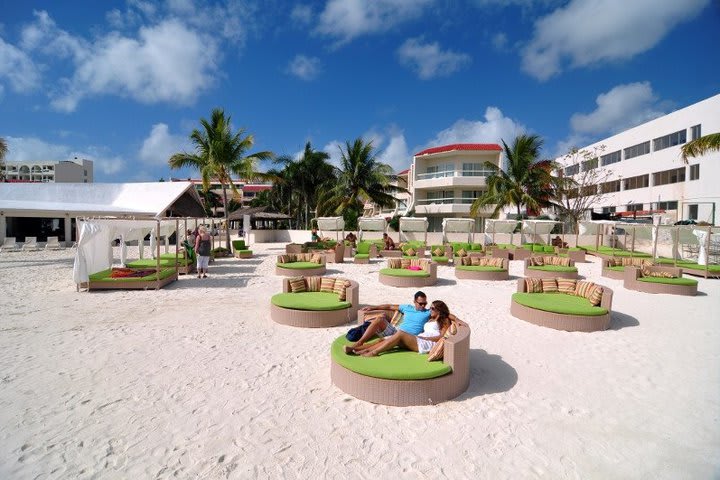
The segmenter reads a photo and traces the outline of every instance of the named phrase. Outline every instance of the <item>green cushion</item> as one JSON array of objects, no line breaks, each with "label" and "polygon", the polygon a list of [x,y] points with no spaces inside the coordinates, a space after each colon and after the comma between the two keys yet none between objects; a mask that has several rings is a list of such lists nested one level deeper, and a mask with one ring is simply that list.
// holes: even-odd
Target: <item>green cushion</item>
[{"label": "green cushion", "polygon": [[354,258],[361,259],[369,259],[370,254],[365,254],[357,253],[359,254],[355,254]]},{"label": "green cushion", "polygon": [[272,304],[280,307],[297,310],[320,311],[330,311],[350,308],[351,304],[349,301],[339,301],[337,294],[324,292],[313,292],[289,293],[280,293],[272,296],[271,301]]},{"label": "green cushion", "polygon": [[527,268],[531,270],[536,270],[552,272],[578,272],[577,267],[566,266],[556,265],[546,265],[542,266],[531,266]]},{"label": "green cushion", "polygon": [[450,366],[441,361],[427,362],[427,355],[405,350],[395,349],[385,352],[375,357],[370,358],[354,355],[349,355],[344,352],[343,347],[351,343],[342,335],[331,344],[331,356],[336,363],[354,372],[371,377],[395,380],[419,380],[435,378],[448,374],[452,371]]},{"label": "green cushion", "polygon": [[416,271],[407,269],[400,268],[396,269],[388,268],[380,269],[380,273],[388,276],[403,277],[428,277],[431,275],[424,270],[420,270]]},{"label": "green cushion", "polygon": [[[142,259],[126,263],[127,268],[152,268],[156,267],[158,263],[156,259]],[[163,258],[161,255],[160,264],[161,268],[164,267],[174,267],[176,263],[174,253],[172,258]],[[193,263],[190,259],[185,259],[180,255],[177,260],[177,264],[180,266],[185,266],[189,265]]]},{"label": "green cushion", "polygon": [[477,244],[475,243],[470,245],[470,250],[473,251],[483,251],[483,249],[484,249],[482,244]]},{"label": "green cushion", "polygon": [[649,283],[654,283],[674,285],[692,286],[698,284],[697,280],[685,278],[672,278],[650,277],[641,277],[637,280]]},{"label": "green cushion", "polygon": [[252,250],[246,249],[237,249],[236,252],[242,254],[252,254]]},{"label": "green cushion", "polygon": [[472,271],[495,272],[502,272],[507,270],[499,267],[489,266],[465,266],[459,265],[455,268],[459,270]]},{"label": "green cushion", "polygon": [[[677,260],[677,266],[686,269],[705,271],[706,265],[698,265],[696,262],[684,260]],[[674,260],[670,258],[658,258],[657,261],[659,264],[663,264],[674,265]],[[710,272],[720,272],[720,265],[707,265],[707,269]]]},{"label": "green cushion", "polygon": [[369,254],[372,243],[370,242],[365,241],[361,241],[356,244],[356,253],[361,254]]},{"label": "green cushion", "polygon": [[416,254],[415,256],[403,255],[402,258],[411,259],[417,259],[419,258]]},{"label": "green cushion", "polygon": [[453,249],[453,253],[454,253],[458,252],[461,248],[467,251],[471,250],[471,245],[470,243],[460,242],[451,242],[452,247]]},{"label": "green cushion", "polygon": [[[118,282],[127,282],[150,281],[157,280],[156,274],[152,273],[143,277],[138,277],[112,278],[110,277],[112,269],[109,269],[89,275],[89,281]],[[175,268],[164,268],[160,270],[159,278],[164,279],[173,275],[175,272]]]},{"label": "green cushion", "polygon": [[608,313],[607,309],[597,306],[592,306],[587,298],[561,293],[518,293],[512,294],[512,300],[522,305],[539,310],[555,313],[573,315],[596,316],[603,315]]},{"label": "green cushion", "polygon": [[551,245],[546,245],[543,247],[543,251],[546,253],[554,253],[555,249],[556,248]]},{"label": "green cushion", "polygon": [[236,250],[242,250],[246,248],[244,240],[233,240],[232,243],[233,249]]},{"label": "green cushion", "polygon": [[582,248],[578,247],[571,247],[567,250],[572,251],[578,251],[583,250]]},{"label": "green cushion", "polygon": [[277,263],[277,267],[295,270],[312,269],[319,268],[323,265],[317,263],[311,262],[293,262],[289,263]]},{"label": "green cushion", "polygon": [[611,267],[607,267],[608,271],[609,270],[620,272],[624,272],[624,266],[613,266]]},{"label": "green cushion", "polygon": [[431,260],[432,260],[438,263],[447,263],[449,262],[449,258],[444,256],[431,256]]}]

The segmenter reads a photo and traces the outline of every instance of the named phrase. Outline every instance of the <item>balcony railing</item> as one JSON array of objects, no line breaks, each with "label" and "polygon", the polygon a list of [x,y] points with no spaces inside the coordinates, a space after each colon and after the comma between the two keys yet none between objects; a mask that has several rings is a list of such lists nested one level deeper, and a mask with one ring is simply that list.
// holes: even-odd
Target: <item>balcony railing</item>
[{"label": "balcony railing", "polygon": [[443,204],[472,204],[476,200],[475,198],[453,197],[443,197],[445,198],[431,199],[418,199],[417,202],[418,205]]},{"label": "balcony railing", "polygon": [[495,172],[493,170],[485,169],[478,170],[454,170],[417,174],[417,180],[426,180],[438,178],[457,177],[486,177],[490,175]]}]

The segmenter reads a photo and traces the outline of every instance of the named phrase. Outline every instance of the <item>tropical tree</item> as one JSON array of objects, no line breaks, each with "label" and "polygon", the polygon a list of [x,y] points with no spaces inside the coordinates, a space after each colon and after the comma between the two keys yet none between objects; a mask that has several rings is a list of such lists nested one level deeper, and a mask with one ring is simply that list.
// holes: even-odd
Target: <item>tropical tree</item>
[{"label": "tropical tree", "polygon": [[382,206],[392,206],[396,200],[394,193],[407,191],[403,188],[390,184],[395,178],[392,167],[379,161],[374,155],[372,142],[365,142],[362,138],[358,138],[352,143],[347,141],[344,149],[340,148],[341,157],[340,162],[340,167],[336,169],[337,181],[334,186],[321,200],[319,210],[331,208],[337,214],[343,215],[349,228],[353,228],[357,218],[362,211],[363,203],[368,200]]},{"label": "tropical tree", "polygon": [[503,209],[513,206],[517,209],[518,219],[522,214],[522,207],[536,211],[549,205],[552,197],[556,180],[551,173],[555,166],[554,162],[549,160],[538,160],[543,141],[539,136],[522,134],[516,137],[510,147],[502,140],[503,150],[507,160],[507,171],[503,170],[492,162],[485,162],[484,167],[492,172],[487,178],[487,191],[478,197],[471,207],[471,215],[476,216],[479,210],[490,205],[495,205],[491,217],[496,218]]},{"label": "tropical tree", "polygon": [[682,146],[681,151],[681,157],[684,163],[688,165],[690,157],[697,157],[715,151],[720,151],[720,132],[716,133],[710,134],[698,138],[689,142]]},{"label": "tropical tree", "polygon": [[5,157],[7,153],[8,149],[7,143],[4,138],[0,137],[0,181],[5,181]]},{"label": "tropical tree", "polygon": [[233,132],[230,116],[226,116],[223,109],[217,108],[212,111],[210,121],[202,118],[200,122],[202,129],[194,129],[190,135],[190,139],[196,148],[194,153],[177,153],[171,156],[168,162],[169,166],[174,169],[189,167],[198,169],[200,173],[204,190],[208,191],[212,181],[219,182],[222,188],[225,222],[226,249],[230,250],[229,219],[227,187],[230,187],[233,192],[237,194],[237,189],[232,179],[233,174],[243,179],[250,180],[257,178],[262,178],[266,176],[257,171],[259,161],[273,158],[272,152],[265,151],[247,154],[254,144],[254,138],[243,129]]}]

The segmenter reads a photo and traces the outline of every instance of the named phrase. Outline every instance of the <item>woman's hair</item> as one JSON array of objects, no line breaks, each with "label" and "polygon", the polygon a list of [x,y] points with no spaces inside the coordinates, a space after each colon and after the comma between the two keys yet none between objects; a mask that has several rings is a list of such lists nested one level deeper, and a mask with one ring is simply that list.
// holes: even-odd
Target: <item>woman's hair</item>
[{"label": "woman's hair", "polygon": [[450,317],[449,319],[450,312],[448,306],[444,302],[439,300],[436,300],[431,303],[432,306],[438,314],[438,322],[440,326],[441,331],[450,325]]},{"label": "woman's hair", "polygon": [[207,232],[207,228],[204,226],[200,226],[198,229],[198,231],[202,234],[208,233]]}]

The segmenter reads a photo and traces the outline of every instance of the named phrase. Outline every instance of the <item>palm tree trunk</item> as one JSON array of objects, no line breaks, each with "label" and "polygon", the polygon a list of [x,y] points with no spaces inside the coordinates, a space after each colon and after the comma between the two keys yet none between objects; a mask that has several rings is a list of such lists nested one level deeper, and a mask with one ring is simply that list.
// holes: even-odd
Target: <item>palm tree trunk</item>
[{"label": "palm tree trunk", "polygon": [[232,252],[231,248],[229,228],[229,216],[228,207],[227,188],[224,182],[221,183],[222,187],[224,206],[225,230],[226,243],[226,247],[228,251]]}]

